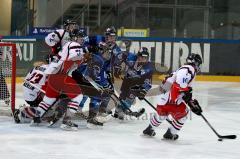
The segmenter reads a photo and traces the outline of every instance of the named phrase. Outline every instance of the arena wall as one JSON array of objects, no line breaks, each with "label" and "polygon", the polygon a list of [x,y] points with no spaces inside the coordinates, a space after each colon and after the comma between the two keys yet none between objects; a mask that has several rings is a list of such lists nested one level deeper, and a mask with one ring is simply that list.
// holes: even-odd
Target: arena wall
[{"label": "arena wall", "polygon": [[[132,38],[120,37],[119,40],[126,39],[130,39],[132,43],[130,50],[132,52],[137,52],[140,46],[145,46],[150,50],[151,54],[151,61],[154,61],[155,69],[156,79],[159,75],[166,74],[176,69],[185,62],[185,59],[189,53],[196,53],[201,55],[203,59],[202,72],[201,74],[206,76],[199,76],[197,80],[214,81],[240,81],[240,61],[240,40],[232,40],[210,39],[197,39],[175,38]],[[3,37],[2,41],[9,41],[17,43],[17,76],[21,77],[25,76],[28,71],[33,67],[34,62],[42,60],[46,54],[50,53],[50,49],[44,42],[43,37]]]}]

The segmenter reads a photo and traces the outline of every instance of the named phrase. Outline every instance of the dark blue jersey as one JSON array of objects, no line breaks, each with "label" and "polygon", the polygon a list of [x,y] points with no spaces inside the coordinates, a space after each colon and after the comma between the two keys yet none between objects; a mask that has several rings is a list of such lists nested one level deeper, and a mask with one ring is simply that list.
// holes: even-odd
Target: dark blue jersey
[{"label": "dark blue jersey", "polygon": [[125,78],[123,79],[128,80],[126,79],[130,80],[133,79],[137,82],[133,82],[137,85],[141,85],[145,90],[149,90],[151,87],[151,82],[153,71],[153,67],[151,62],[147,62],[143,64],[139,64],[137,61],[137,55],[132,53],[129,53],[125,61],[123,62],[125,63],[127,68],[125,74]]}]

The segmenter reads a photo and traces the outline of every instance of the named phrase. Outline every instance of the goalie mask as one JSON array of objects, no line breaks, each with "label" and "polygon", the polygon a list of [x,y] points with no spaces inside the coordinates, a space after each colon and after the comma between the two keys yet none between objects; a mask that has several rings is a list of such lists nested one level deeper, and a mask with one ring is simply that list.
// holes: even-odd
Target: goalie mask
[{"label": "goalie mask", "polygon": [[199,71],[200,73],[200,67],[202,63],[202,59],[200,55],[192,53],[187,57],[186,62],[188,64],[194,66],[194,67],[198,73]]}]

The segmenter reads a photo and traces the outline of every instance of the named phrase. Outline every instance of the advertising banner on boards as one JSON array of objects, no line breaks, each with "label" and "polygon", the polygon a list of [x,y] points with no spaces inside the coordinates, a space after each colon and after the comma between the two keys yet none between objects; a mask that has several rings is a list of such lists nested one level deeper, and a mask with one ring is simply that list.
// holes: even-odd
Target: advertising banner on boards
[{"label": "advertising banner on boards", "polygon": [[[150,52],[150,58],[153,63],[155,67],[155,73],[165,74],[177,69],[179,66],[183,65],[188,54],[193,53],[199,54],[203,59],[203,63],[201,69],[202,74],[217,75],[240,75],[240,40],[217,40],[195,39],[184,39],[162,38],[127,38],[130,39],[132,44],[130,48],[130,52],[137,53],[140,47],[147,47]],[[3,38],[3,41],[8,41],[16,43],[17,47],[17,76],[25,76],[28,71],[33,67],[34,62],[44,60],[45,55],[47,55],[52,50],[45,44],[44,39],[25,38],[11,38]],[[125,37],[123,38],[119,38],[119,40],[126,39]]]}]

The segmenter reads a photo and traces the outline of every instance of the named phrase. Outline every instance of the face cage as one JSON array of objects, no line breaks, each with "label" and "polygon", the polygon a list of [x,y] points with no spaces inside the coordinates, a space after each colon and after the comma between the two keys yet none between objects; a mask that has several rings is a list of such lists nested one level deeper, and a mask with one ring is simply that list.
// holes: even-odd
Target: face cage
[{"label": "face cage", "polygon": [[116,41],[117,36],[115,35],[106,35],[105,38],[106,42],[109,43],[115,43]]},{"label": "face cage", "polygon": [[84,43],[84,37],[82,37],[76,36],[72,38],[72,40],[80,44],[81,45],[85,44]]},{"label": "face cage", "polygon": [[201,72],[201,64],[197,62],[194,63],[195,67],[197,73]]},{"label": "face cage", "polygon": [[66,30],[71,33],[73,30],[78,29],[79,29],[79,25],[77,24],[70,24],[66,26]]},{"label": "face cage", "polygon": [[[149,57],[145,56],[139,56],[137,59],[137,64],[138,62],[141,66],[142,65],[148,62],[149,61]],[[142,61],[139,61],[140,60]],[[144,60],[144,61],[143,62],[143,60]]]}]

